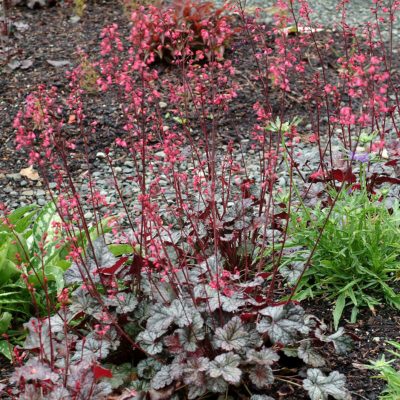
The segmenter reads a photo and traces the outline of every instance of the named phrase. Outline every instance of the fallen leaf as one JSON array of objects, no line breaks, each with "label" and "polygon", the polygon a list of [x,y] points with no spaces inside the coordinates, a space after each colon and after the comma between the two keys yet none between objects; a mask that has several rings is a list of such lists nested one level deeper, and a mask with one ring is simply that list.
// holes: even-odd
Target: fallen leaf
[{"label": "fallen leaf", "polygon": [[21,168],[20,175],[28,178],[28,179],[36,181],[40,179],[39,175],[37,171],[33,169],[33,166],[29,166],[29,167],[22,169]]},{"label": "fallen leaf", "polygon": [[21,21],[17,21],[13,23],[13,24],[18,31],[23,32],[29,29],[29,24],[26,23]]},{"label": "fallen leaf", "polygon": [[27,60],[22,60],[21,63],[20,68],[25,70],[26,69],[30,68],[33,64],[33,60],[29,59],[25,59]]},{"label": "fallen leaf", "polygon": [[68,65],[69,65],[72,63],[68,60],[46,60],[50,65],[56,67],[56,68],[61,67]]},{"label": "fallen leaf", "polygon": [[76,121],[76,116],[73,114],[71,114],[68,119],[68,124],[74,124]]},{"label": "fallen leaf", "polygon": [[80,17],[75,15],[76,16],[73,16],[70,18],[70,22],[74,24],[79,22],[81,18]]},{"label": "fallen leaf", "polygon": [[105,377],[108,378],[112,378],[113,376],[111,370],[101,367],[103,366],[98,365],[94,365],[93,368],[93,374],[95,378],[96,379],[100,379]]},{"label": "fallen leaf", "polygon": [[19,68],[21,66],[21,62],[17,60],[11,60],[7,65],[11,70],[15,70]]}]

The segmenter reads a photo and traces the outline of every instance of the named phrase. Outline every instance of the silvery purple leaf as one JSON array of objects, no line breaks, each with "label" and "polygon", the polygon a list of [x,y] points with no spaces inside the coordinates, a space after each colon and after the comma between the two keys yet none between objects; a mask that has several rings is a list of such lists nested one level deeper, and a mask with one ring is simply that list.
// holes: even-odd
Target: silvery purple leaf
[{"label": "silvery purple leaf", "polygon": [[151,383],[152,388],[158,390],[164,388],[172,383],[174,379],[171,373],[171,366],[169,365],[164,365],[155,375],[152,380]]},{"label": "silvery purple leaf", "polygon": [[162,367],[162,364],[156,360],[151,358],[147,358],[140,361],[137,366],[137,372],[139,377],[147,380],[151,380],[155,375]]},{"label": "silvery purple leaf", "polygon": [[207,389],[212,392],[217,393],[224,393],[227,391],[228,387],[228,383],[221,377],[217,377],[219,378],[207,378],[206,385]]},{"label": "silvery purple leaf", "polygon": [[162,352],[163,347],[162,342],[157,339],[161,336],[167,331],[165,330],[157,332],[146,330],[138,334],[136,340],[142,349],[151,355],[154,355]]},{"label": "silvery purple leaf", "polygon": [[116,310],[115,310],[117,314],[126,314],[131,312],[135,309],[138,304],[138,302],[136,298],[133,293],[121,293],[123,292],[116,294],[113,298],[109,298],[109,297],[105,300],[105,304],[111,306],[116,307]]},{"label": "silvery purple leaf", "polygon": [[310,340],[306,340],[301,343],[298,349],[298,357],[301,359],[307,364],[311,365],[313,367],[322,367],[326,364],[325,360],[319,352],[313,347],[311,342]]},{"label": "silvery purple leaf", "polygon": [[214,344],[218,347],[226,351],[239,350],[245,347],[247,343],[248,337],[248,333],[245,329],[241,320],[239,317],[233,317],[229,322],[224,325],[224,327],[217,328],[215,332]]},{"label": "silvery purple leaf", "polygon": [[336,371],[331,372],[327,377],[318,369],[313,368],[307,370],[307,378],[303,382],[304,389],[307,390],[311,400],[328,400],[329,396],[331,396],[337,400],[350,400],[351,396],[345,387],[346,381],[345,376]]},{"label": "silvery purple leaf", "polygon": [[273,383],[274,381],[274,377],[272,369],[268,366],[264,365],[257,365],[250,369],[249,376],[249,378],[254,385],[258,388],[261,389],[267,387]]},{"label": "silvery purple leaf", "polygon": [[348,352],[352,348],[353,342],[351,338],[347,335],[345,335],[344,328],[340,327],[336,332],[330,335],[324,335],[320,329],[316,329],[315,336],[320,340],[327,343],[333,343],[335,349],[338,354],[344,354]]},{"label": "silvery purple leaf", "polygon": [[246,354],[246,362],[250,364],[254,364],[271,366],[273,364],[278,361],[280,357],[279,356],[275,351],[270,348],[267,348],[263,347],[262,349],[258,350],[253,349],[249,350]]},{"label": "silvery purple leaf", "polygon": [[27,361],[22,367],[16,368],[10,379],[10,383],[19,383],[22,377],[26,381],[34,381],[38,382],[40,381],[49,380],[56,384],[60,377],[60,375],[52,371],[50,367],[44,362],[40,361],[36,358],[32,358]]},{"label": "silvery purple leaf", "polygon": [[278,342],[285,344],[291,344],[296,338],[298,332],[305,334],[309,332],[310,328],[304,323],[304,311],[302,307],[290,303],[290,304],[268,307],[261,310],[259,314],[266,316],[257,325],[258,332],[263,333],[267,333],[273,343]]},{"label": "silvery purple leaf", "polygon": [[227,382],[231,384],[236,384],[240,383],[242,371],[238,367],[240,363],[240,357],[232,352],[227,352],[229,353],[224,353],[218,356],[212,361],[210,362],[208,370],[209,375],[213,378],[217,378],[221,377]]}]

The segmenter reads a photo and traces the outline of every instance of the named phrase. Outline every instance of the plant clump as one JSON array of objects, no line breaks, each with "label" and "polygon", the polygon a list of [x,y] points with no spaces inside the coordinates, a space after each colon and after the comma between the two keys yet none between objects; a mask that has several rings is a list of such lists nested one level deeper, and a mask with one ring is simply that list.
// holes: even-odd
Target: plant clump
[{"label": "plant clump", "polygon": [[[40,352],[40,357],[31,356],[28,362],[16,370],[12,379],[24,394],[34,396],[41,392],[48,399],[55,398],[53,393],[64,393],[77,398],[86,398],[91,391],[93,397],[100,398],[111,392],[111,371],[100,365],[115,353],[122,352],[129,343],[142,352],[140,357],[131,359],[131,372],[135,370],[137,377],[128,387],[136,392],[136,399],[146,398],[149,393],[151,398],[197,399],[207,394],[247,393],[253,396],[267,394],[275,381],[291,379],[279,372],[295,357],[302,361],[297,371],[307,370],[306,379],[298,377],[292,382],[300,382],[314,400],[332,395],[337,400],[349,398],[343,375],[334,372],[326,376],[319,368],[327,366],[320,346],[330,346],[341,355],[348,350],[352,342],[342,329],[331,335],[327,334],[327,326],[315,317],[307,314],[298,304],[292,303],[266,307],[262,290],[264,279],[261,275],[244,282],[239,277],[219,268],[223,261],[214,256],[176,272],[174,281],[170,282],[152,269],[141,272],[140,286],[132,290],[132,269],[144,261],[139,254],[116,258],[109,250],[103,239],[98,239],[93,243],[94,253],[88,250],[85,262],[86,274],[82,264],[74,262],[65,274],[66,284],[75,286],[69,299],[66,290],[62,299],[63,306],[55,316],[42,320],[32,319],[25,325],[29,332],[23,348]],[[92,285],[98,286],[98,295],[94,298]],[[104,293],[101,282],[113,289]],[[219,274],[222,287],[215,286]],[[94,259],[102,266],[96,269]],[[120,336],[119,328],[125,333]]]}]

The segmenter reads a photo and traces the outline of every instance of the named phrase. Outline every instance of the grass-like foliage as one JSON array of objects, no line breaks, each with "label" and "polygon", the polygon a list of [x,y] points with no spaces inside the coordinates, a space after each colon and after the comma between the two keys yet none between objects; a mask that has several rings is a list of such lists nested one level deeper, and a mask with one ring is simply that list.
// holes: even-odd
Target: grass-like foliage
[{"label": "grass-like foliage", "polygon": [[[400,269],[400,247],[398,238],[400,234],[400,210],[398,201],[393,204],[393,208],[389,210],[378,196],[370,196],[365,190],[342,190],[333,208],[320,205],[312,209],[302,208],[298,215],[294,212],[289,235],[293,236],[290,245],[299,246],[306,250],[306,255],[313,252],[310,266],[304,274],[297,296],[301,298],[321,295],[335,301],[334,317],[336,327],[347,304],[352,306],[351,320],[355,322],[359,308],[368,306],[373,312],[376,305],[385,303],[400,309],[400,294],[396,292],[396,281],[399,277]],[[299,258],[299,252],[295,257]]]},{"label": "grass-like foliage", "polygon": [[400,358],[400,343],[392,341],[389,341],[388,344],[395,348],[387,350],[395,357],[388,361],[383,354],[381,358],[375,361],[371,361],[371,365],[368,366],[368,368],[378,372],[379,374],[376,378],[384,380],[387,384],[387,385],[382,393],[379,398],[381,400],[396,400],[400,398],[400,370],[399,366]]}]

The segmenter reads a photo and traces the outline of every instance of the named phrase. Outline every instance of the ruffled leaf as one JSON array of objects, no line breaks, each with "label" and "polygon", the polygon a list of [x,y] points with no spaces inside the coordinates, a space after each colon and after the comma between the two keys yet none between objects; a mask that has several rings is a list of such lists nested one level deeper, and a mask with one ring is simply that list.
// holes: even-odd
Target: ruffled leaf
[{"label": "ruffled leaf", "polygon": [[298,349],[298,357],[302,359],[305,363],[310,365],[314,367],[321,367],[325,365],[325,361],[321,354],[317,352],[315,348],[312,346],[311,341],[307,340],[307,341],[302,342]]},{"label": "ruffled leaf", "polygon": [[227,382],[231,384],[237,384],[240,382],[242,373],[238,366],[240,362],[240,357],[232,352],[228,352],[218,356],[212,361],[210,363],[208,371],[210,376],[213,378],[217,378],[221,377]]},{"label": "ruffled leaf", "polygon": [[337,400],[349,400],[351,397],[345,386],[346,381],[345,376],[336,371],[331,372],[327,377],[318,369],[313,368],[307,371],[307,379],[303,380],[303,385],[304,389],[308,391],[311,400],[328,400],[328,397],[331,396]]},{"label": "ruffled leaf", "polygon": [[298,333],[307,334],[310,329],[305,323],[304,318],[304,311],[302,307],[292,304],[283,305],[268,307],[260,311],[261,314],[265,316],[257,325],[257,330],[261,333],[267,333],[273,343],[279,342],[286,345],[291,343],[295,340]]},{"label": "ruffled leaf", "polygon": [[216,329],[214,342],[216,346],[226,351],[239,350],[247,345],[248,334],[244,327],[242,322],[239,317],[234,317],[226,324],[221,328]]},{"label": "ruffled leaf", "polygon": [[251,369],[249,373],[249,377],[251,381],[257,388],[261,389],[266,387],[270,385],[274,382],[274,377],[272,369],[268,366],[264,365],[256,365],[255,367]]}]

